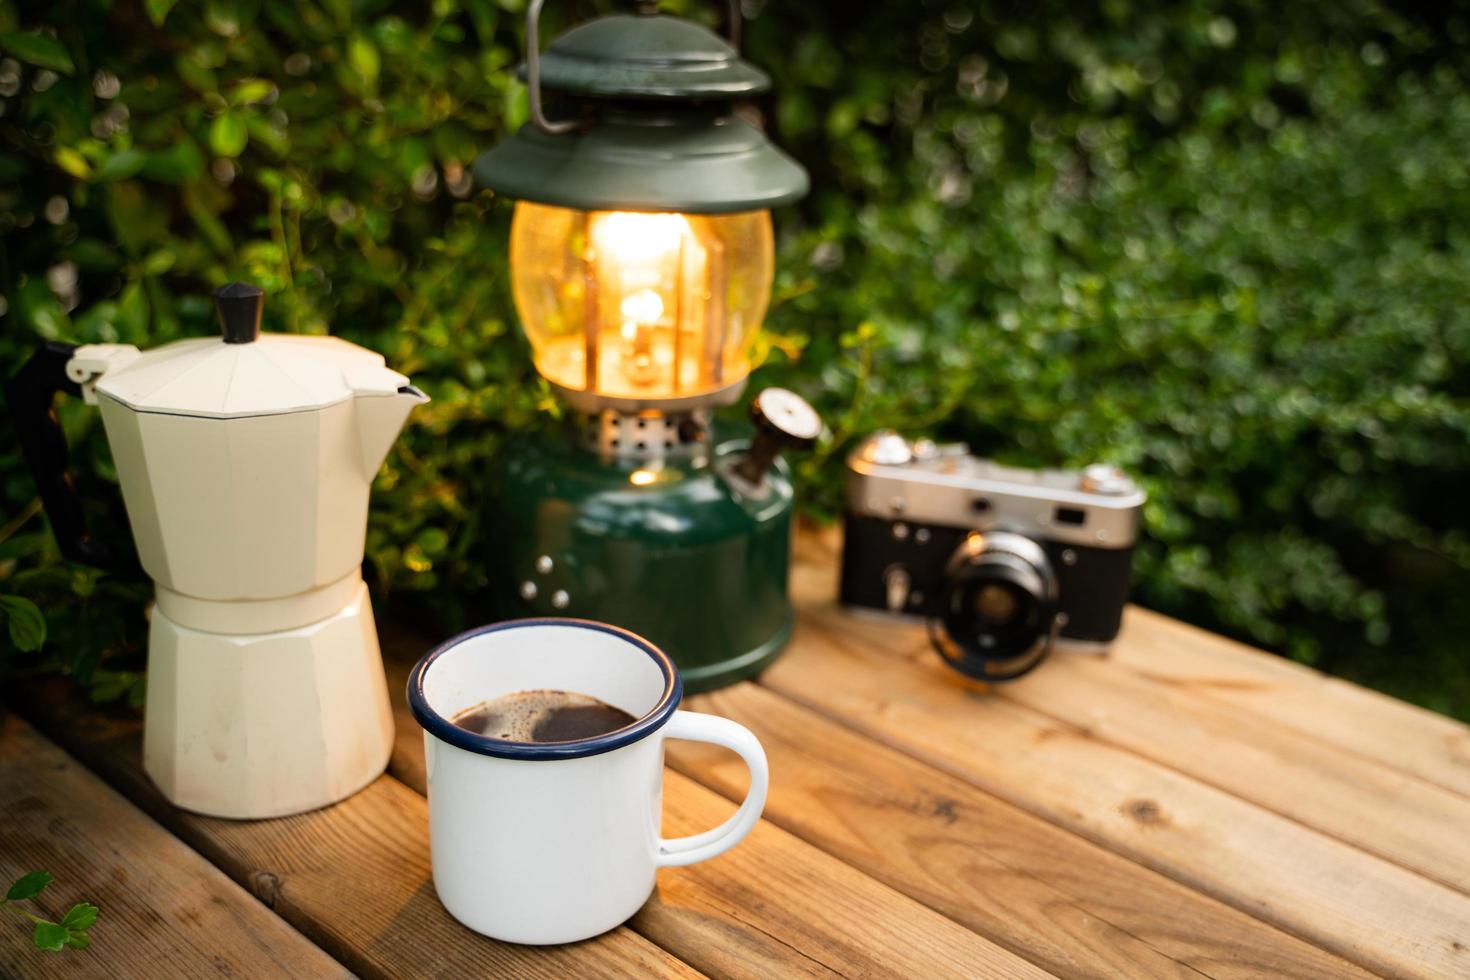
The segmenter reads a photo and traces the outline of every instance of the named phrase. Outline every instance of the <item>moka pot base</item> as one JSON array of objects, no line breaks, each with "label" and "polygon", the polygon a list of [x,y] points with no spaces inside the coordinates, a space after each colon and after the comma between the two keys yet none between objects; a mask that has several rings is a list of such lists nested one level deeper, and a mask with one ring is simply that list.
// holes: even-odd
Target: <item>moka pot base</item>
[{"label": "moka pot base", "polygon": [[[386,769],[393,742],[392,717],[369,596],[359,574],[317,592],[348,591],[350,600],[329,616],[304,625],[261,633],[214,632],[180,624],[170,617],[162,597],[151,613],[143,756],[145,771],[173,805],[209,816],[244,819],[277,817],[316,809],[343,800],[376,779]],[[217,617],[239,602],[213,603],[194,600],[183,607],[196,614],[214,606]],[[278,613],[290,607],[286,600],[274,600]],[[169,605],[180,607],[176,593]]]},{"label": "moka pot base", "polygon": [[755,488],[731,475],[731,466],[747,456],[746,441],[725,442],[708,452],[649,460],[607,458],[592,451],[570,432],[563,438],[526,439],[506,449],[493,465],[490,542],[493,566],[501,572],[492,585],[492,605],[498,618],[557,615],[609,622],[635,632],[667,651],[677,664],[688,692],[711,690],[756,675],[780,654],[795,621],[787,593],[793,490],[788,468],[778,459]]}]

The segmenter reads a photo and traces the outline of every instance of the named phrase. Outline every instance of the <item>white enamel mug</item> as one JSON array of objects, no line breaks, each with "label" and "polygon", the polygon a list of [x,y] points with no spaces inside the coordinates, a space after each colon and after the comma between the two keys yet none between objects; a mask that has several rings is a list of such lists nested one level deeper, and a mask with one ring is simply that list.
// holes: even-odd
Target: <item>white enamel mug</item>
[{"label": "white enamel mug", "polygon": [[[531,944],[568,943],[597,935],[631,918],[653,892],[656,868],[691,864],[713,857],[736,845],[758,822],[767,795],[768,769],[764,751],[749,730],[724,718],[678,710],[683,685],[667,654],[637,635],[608,625],[572,619],[545,618],[505,622],[459,634],[423,656],[409,677],[408,701],[425,734],[433,878],[440,901],[463,925],[499,940]],[[695,836],[670,839],[660,837],[664,739],[679,738],[721,745],[738,753],[750,769],[750,791],[735,813],[719,827]],[[553,743],[521,743],[471,733],[450,721],[460,712],[508,693],[548,689],[589,694],[638,718],[631,725],[593,738]]]}]

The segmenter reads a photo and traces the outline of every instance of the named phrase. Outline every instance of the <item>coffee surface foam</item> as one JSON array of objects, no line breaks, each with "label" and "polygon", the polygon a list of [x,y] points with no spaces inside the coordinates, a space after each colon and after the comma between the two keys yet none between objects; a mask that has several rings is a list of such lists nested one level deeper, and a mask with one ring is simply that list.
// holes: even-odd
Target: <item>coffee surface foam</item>
[{"label": "coffee surface foam", "polygon": [[452,719],[459,727],[487,737],[527,743],[571,740],[593,736],[616,730],[636,720],[633,716],[592,696],[560,690],[532,690],[512,693],[477,705],[457,715]]}]

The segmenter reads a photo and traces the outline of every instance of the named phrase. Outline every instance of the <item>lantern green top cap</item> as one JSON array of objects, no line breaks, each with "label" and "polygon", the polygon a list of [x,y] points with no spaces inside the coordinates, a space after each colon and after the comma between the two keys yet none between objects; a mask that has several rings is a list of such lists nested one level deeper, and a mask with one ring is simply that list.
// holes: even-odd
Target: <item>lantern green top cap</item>
[{"label": "lantern green top cap", "polygon": [[770,208],[795,201],[807,192],[809,183],[805,169],[771,144],[759,130],[733,115],[692,118],[648,125],[629,119],[603,119],[578,132],[548,135],[529,123],[477,160],[472,171],[480,185],[512,198],[584,210],[627,210],[717,214]]},{"label": "lantern green top cap", "polygon": [[540,58],[541,84],[545,90],[598,98],[675,99],[733,99],[757,94],[770,89],[770,77],[741,58],[732,44],[702,26],[681,18],[659,15],[611,15],[577,26],[554,39]]},{"label": "lantern green top cap", "polygon": [[[808,191],[807,172],[731,111],[731,101],[769,88],[768,77],[739,58],[736,45],[689,21],[657,14],[657,0],[639,0],[639,16],[614,15],[584,24],[554,39],[544,54],[537,54],[537,22],[543,0],[528,0],[527,15],[528,77],[531,122],[475,161],[474,174],[480,185],[511,198],[582,210],[619,210],[716,214],[766,209],[796,200]],[[557,112],[546,114],[541,103],[542,90],[562,94]],[[731,37],[738,37],[738,5],[731,0]]]}]

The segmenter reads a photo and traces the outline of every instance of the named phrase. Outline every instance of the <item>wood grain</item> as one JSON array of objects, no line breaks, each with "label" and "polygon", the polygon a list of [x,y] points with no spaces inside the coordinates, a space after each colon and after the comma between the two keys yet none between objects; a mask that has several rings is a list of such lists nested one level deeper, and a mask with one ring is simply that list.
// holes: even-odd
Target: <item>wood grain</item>
[{"label": "wood grain", "polygon": [[7,912],[0,919],[0,977],[113,977],[296,976],[349,976],[348,971],[188,847],[13,714],[0,720],[0,888],[33,869],[50,871],[56,879],[36,900],[19,906],[57,922],[75,902],[90,901],[102,911],[91,930],[92,948],[49,953],[32,948],[29,924]]},{"label": "wood grain", "polygon": [[[763,675],[762,684],[873,737],[919,757],[1017,805],[1372,970],[1393,974],[1442,977],[1470,972],[1470,900],[1466,896],[1140,756],[1092,737],[1081,726],[1060,721],[975,688],[912,646],[894,642],[893,630],[912,632],[912,627],[877,627],[807,599],[792,650]],[[912,655],[893,653],[907,646]]]},{"label": "wood grain", "polygon": [[[712,975],[767,977],[797,974],[878,977],[1044,977],[1050,974],[945,917],[883,885],[840,860],[822,852],[764,820],[738,847],[706,863],[661,872],[658,900],[645,906],[631,923],[636,930]],[[671,771],[665,777],[665,834],[693,834],[717,825],[734,809],[726,799]]]},{"label": "wood grain", "polygon": [[176,810],[161,797],[141,769],[141,723],[133,714],[102,714],[63,682],[28,686],[16,699],[15,707],[82,762],[231,877],[252,890],[261,901],[353,971],[365,977],[459,977],[488,975],[557,978],[569,976],[695,976],[695,970],[625,927],[585,943],[555,947],[512,946],[482,937],[455,922],[437,901],[430,878],[426,803],[421,796],[387,775],[345,802],[311,813],[268,821],[240,822],[201,817]]},{"label": "wood grain", "polygon": [[1470,726],[1280,657],[1269,656],[1244,645],[1138,607],[1129,607],[1121,642],[1111,656],[1114,662],[1152,680],[1218,702],[1227,703],[1273,725],[1352,752],[1470,797]]},{"label": "wood grain", "polygon": [[[941,667],[913,625],[861,620],[834,607],[836,536],[801,534],[792,579],[801,619],[791,650],[761,679],[690,703],[747,723],[765,741],[774,772],[767,819],[733,852],[692,868],[664,870],[653,900],[625,927],[589,943],[542,949],[499,945],[457,925],[437,903],[429,877],[421,737],[402,705],[403,672],[424,643],[385,624],[399,729],[392,772],[343,805],[285,820],[241,824],[192,816],[168,807],[140,770],[137,718],[90,707],[62,682],[5,692],[43,731],[122,794],[112,793],[34,732],[28,735],[65,766],[56,772],[7,760],[36,752],[0,728],[0,807],[11,805],[6,778],[24,780],[38,813],[0,826],[0,858],[33,853],[108,899],[103,921],[166,921],[198,914],[210,929],[240,929],[242,911],[219,912],[202,894],[211,875],[266,924],[246,931],[274,960],[240,974],[321,975],[269,930],[365,976],[865,975],[870,976],[1359,976],[1364,968],[1395,976],[1470,976],[1470,885],[1466,832],[1470,786],[1470,729],[1139,609],[1129,611],[1123,635],[1110,659],[1059,658],[1020,683],[991,693]],[[729,813],[746,786],[742,764],[723,750],[671,742],[664,831],[672,836],[708,829]],[[203,868],[202,875],[142,867],[150,896],[130,907],[103,872],[132,853],[89,855],[49,833],[77,809],[125,843],[158,838]],[[183,975],[163,943],[139,961],[150,975]],[[86,808],[99,790],[116,805]],[[247,886],[279,919],[227,880]],[[0,942],[0,976],[13,970]],[[64,970],[81,960],[47,957]]]},{"label": "wood grain", "polygon": [[[1470,797],[1470,726],[1427,710],[1137,606],[1127,608],[1122,631],[1107,660],[1143,677],[1201,698],[1233,706],[1275,730],[1285,730],[1376,762]],[[796,538],[792,590],[806,603],[827,604],[835,594],[842,535],[836,527],[818,529],[808,524]],[[922,658],[928,642],[907,625],[876,620],[870,627],[894,649],[906,649]]]},{"label": "wood grain", "polygon": [[1470,892],[1470,798],[1295,730],[1264,724],[1241,710],[1119,668],[1112,658],[1059,653],[1046,666],[995,693],[1058,720],[1078,725],[1090,735],[1156,761],[1465,892]]},{"label": "wood grain", "polygon": [[[1060,975],[1076,977],[1280,976],[1328,978],[1366,975],[1356,967],[1256,919],[1041,820],[966,783],[827,720],[767,690],[746,684],[691,699],[691,707],[735,719],[755,731],[770,757],[772,780],[766,816],[779,826]],[[737,800],[747,785],[744,767],[732,753],[697,743],[669,741],[668,754],[674,767]]]},{"label": "wood grain", "polygon": [[[740,845],[720,857],[694,866],[660,870],[658,892],[630,923],[636,931],[713,977],[828,975],[887,977],[1045,977],[1044,970],[764,821]],[[422,731],[408,712],[402,696],[407,669],[428,644],[394,630],[383,637],[398,730],[390,771],[413,788],[424,789]],[[665,772],[663,832],[670,837],[694,834],[718,825],[734,808],[728,800],[678,773]]]}]

